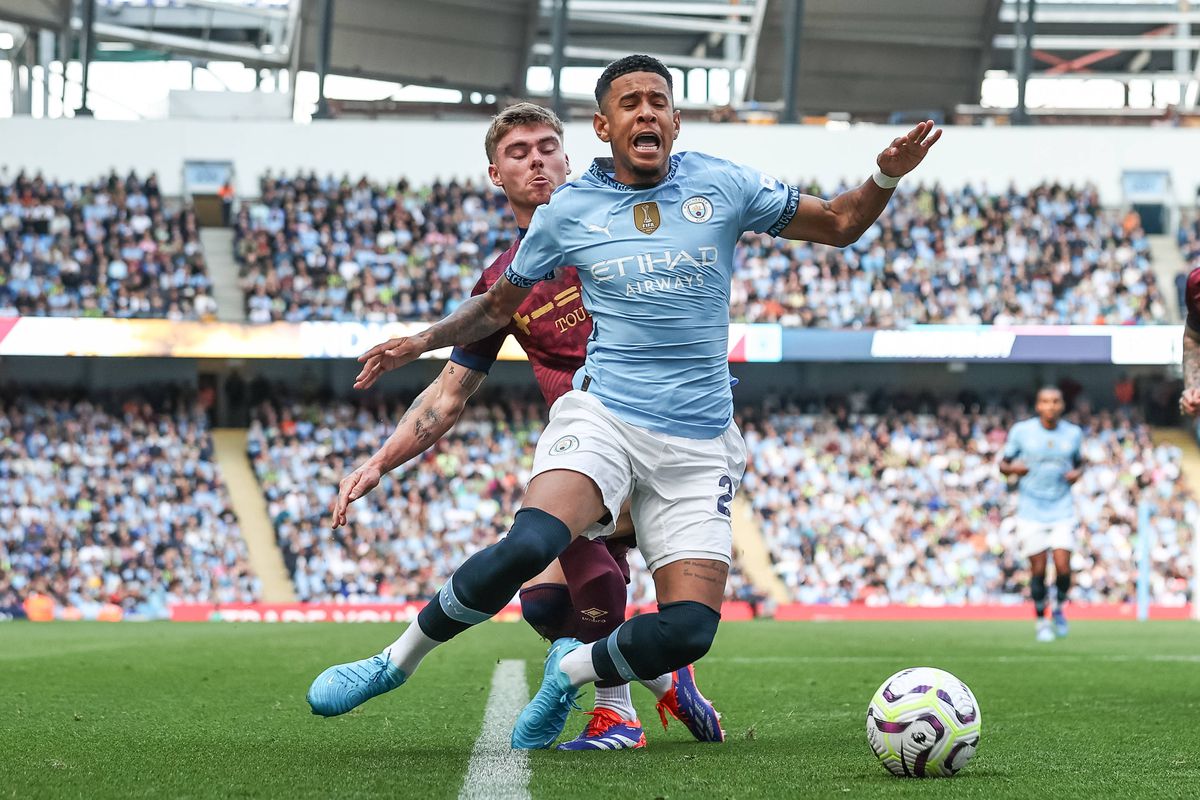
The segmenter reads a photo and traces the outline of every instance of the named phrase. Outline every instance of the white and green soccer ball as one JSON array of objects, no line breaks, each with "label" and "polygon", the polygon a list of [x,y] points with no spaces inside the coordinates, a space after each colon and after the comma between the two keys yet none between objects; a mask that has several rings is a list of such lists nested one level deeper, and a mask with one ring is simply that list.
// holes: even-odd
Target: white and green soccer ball
[{"label": "white and green soccer ball", "polygon": [[867,711],[866,726],[869,744],[883,765],[897,777],[952,777],[970,761],[979,746],[981,720],[979,706],[971,690],[954,675],[936,668],[919,667],[902,670],[886,680],[872,698]]}]

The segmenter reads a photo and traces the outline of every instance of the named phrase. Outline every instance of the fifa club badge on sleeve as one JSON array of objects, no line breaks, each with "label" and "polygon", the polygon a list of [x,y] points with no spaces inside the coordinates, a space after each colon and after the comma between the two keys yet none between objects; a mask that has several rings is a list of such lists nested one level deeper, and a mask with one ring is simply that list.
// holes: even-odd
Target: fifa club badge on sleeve
[{"label": "fifa club badge on sleeve", "polygon": [[647,235],[651,235],[659,228],[661,220],[659,209],[656,202],[651,201],[637,204],[633,206],[634,225],[636,229]]}]

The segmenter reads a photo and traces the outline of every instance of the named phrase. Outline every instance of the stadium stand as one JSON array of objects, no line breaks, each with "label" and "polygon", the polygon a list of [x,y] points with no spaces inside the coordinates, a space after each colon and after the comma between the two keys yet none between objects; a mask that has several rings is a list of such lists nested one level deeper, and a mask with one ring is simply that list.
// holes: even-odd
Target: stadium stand
[{"label": "stadium stand", "polygon": [[166,389],[135,395],[125,392],[119,397],[79,397],[42,391],[0,396],[0,608],[16,608],[31,597],[51,598],[66,618],[166,617],[168,604],[180,602],[251,602],[260,598],[259,582],[247,564],[245,548],[221,478],[212,459],[212,443],[204,411],[189,398]]},{"label": "stadium stand", "polygon": [[416,189],[403,180],[387,185],[314,177],[274,178],[269,175],[261,179],[260,200],[243,205],[236,222],[235,248],[241,271],[249,321],[345,320],[378,322],[440,318],[468,296],[483,268],[514,241],[518,230],[502,194],[470,184],[447,183]]},{"label": "stadium stand", "polygon": [[[1101,210],[1095,188],[1042,184],[1024,193],[1011,189],[995,194],[971,188],[920,187],[899,189],[881,219],[856,244],[842,250],[757,236],[743,237],[737,259],[738,279],[733,286],[732,315],[738,320],[806,327],[886,328],[915,323],[1143,324],[1162,317],[1163,301],[1149,262],[1149,246],[1136,215]],[[807,190],[820,196],[822,187],[812,186]]]},{"label": "stadium stand", "polygon": [[[493,542],[508,529],[527,482],[537,439],[544,426],[545,408],[539,401],[472,402],[454,429],[426,453],[385,478],[377,489],[355,504],[348,526],[331,531],[327,513],[341,477],[368,457],[391,434],[407,403],[270,401],[257,406],[251,424],[248,448],[300,600],[362,603],[382,600],[400,602],[432,598],[452,571],[471,553]],[[637,550],[631,553],[631,603],[654,603],[654,585]],[[730,598],[754,600],[754,590],[735,568],[727,590]]]},{"label": "stadium stand", "polygon": [[216,308],[191,208],[171,208],[163,199],[154,173],[141,180],[134,172],[122,179],[114,173],[86,184],[60,183],[21,171],[12,178],[0,172],[0,315],[189,318],[212,318]]},{"label": "stadium stand", "polygon": [[[891,327],[914,323],[1141,324],[1161,317],[1164,302],[1149,262],[1149,246],[1136,215],[1101,210],[1095,188],[1043,184],[1023,193],[1012,189],[993,194],[971,188],[903,187],[878,223],[850,248],[839,249],[750,235],[741,239],[730,310],[735,321],[774,322],[803,327]],[[504,203],[492,190],[452,183],[416,190],[403,181],[391,186],[314,177],[266,178],[261,181],[261,200],[246,205],[238,217],[236,245],[250,321],[329,319],[387,321],[441,318],[468,294],[480,270],[510,244],[517,231]],[[807,192],[828,196],[844,188],[810,185]]]},{"label": "stadium stand", "polygon": [[[883,397],[871,404],[858,397],[854,404],[837,403],[832,410],[815,403],[783,402],[741,414],[750,457],[743,487],[760,520],[778,572],[797,601],[806,603],[945,604],[1025,601],[1026,562],[1018,557],[1012,519],[1016,499],[996,470],[996,461],[1012,421],[1031,414],[1018,403],[980,408],[974,401],[901,405]],[[1083,405],[1071,418],[1085,427],[1085,474],[1074,490],[1083,533],[1075,556],[1076,582],[1072,597],[1093,602],[1132,601],[1136,574],[1135,545],[1139,497],[1149,503],[1156,536],[1152,589],[1155,603],[1184,604],[1191,567],[1189,559],[1190,532],[1200,520],[1200,508],[1180,482],[1179,448],[1153,445],[1147,427],[1127,411],[1090,411]]]}]

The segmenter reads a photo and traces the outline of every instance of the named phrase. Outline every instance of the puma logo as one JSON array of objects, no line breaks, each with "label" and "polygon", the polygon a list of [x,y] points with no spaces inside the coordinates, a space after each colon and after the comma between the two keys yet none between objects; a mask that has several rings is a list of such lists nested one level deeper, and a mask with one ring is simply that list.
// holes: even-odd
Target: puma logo
[{"label": "puma logo", "polygon": [[609,224],[603,227],[592,223],[586,223],[586,229],[588,233],[599,232],[604,233],[608,238],[612,238],[610,231],[611,221]]}]

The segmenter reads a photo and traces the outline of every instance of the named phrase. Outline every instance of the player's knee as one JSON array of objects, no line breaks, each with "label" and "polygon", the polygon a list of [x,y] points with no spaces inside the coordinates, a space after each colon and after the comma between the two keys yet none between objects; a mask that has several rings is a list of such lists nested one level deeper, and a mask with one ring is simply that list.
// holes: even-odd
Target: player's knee
[{"label": "player's knee", "polygon": [[563,584],[539,584],[521,590],[519,594],[523,618],[542,637],[552,641],[572,635],[574,616],[569,589]]},{"label": "player's knee", "polygon": [[521,509],[515,516],[511,531],[497,544],[499,567],[510,576],[519,576],[522,583],[541,573],[570,543],[570,531],[562,521],[539,509]]},{"label": "player's knee", "polygon": [[658,616],[660,637],[666,651],[677,664],[670,669],[677,669],[700,660],[709,650],[715,636],[720,619],[720,614],[704,604],[692,601],[681,601],[660,606]]}]

